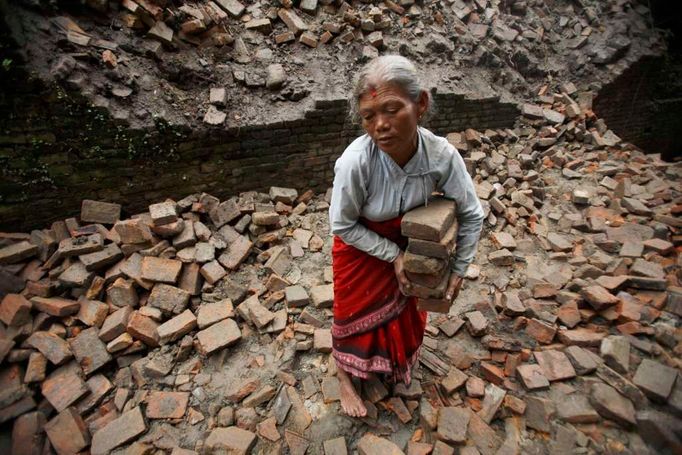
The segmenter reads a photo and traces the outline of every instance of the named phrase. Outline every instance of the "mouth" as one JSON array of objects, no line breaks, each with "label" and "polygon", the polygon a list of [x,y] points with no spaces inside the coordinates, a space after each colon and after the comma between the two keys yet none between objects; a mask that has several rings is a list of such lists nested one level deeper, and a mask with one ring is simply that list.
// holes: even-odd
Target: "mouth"
[{"label": "mouth", "polygon": [[377,139],[377,142],[383,144],[385,144],[391,142],[393,139],[393,137],[385,136],[386,137],[381,137]]}]

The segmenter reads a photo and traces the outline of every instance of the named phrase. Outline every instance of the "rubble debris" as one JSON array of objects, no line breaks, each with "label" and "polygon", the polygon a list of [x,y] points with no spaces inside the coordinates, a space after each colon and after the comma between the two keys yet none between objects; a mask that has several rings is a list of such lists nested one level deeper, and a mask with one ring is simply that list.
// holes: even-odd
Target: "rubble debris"
[{"label": "rubble debris", "polygon": [[[339,440],[339,434],[316,434],[320,420],[336,418],[341,394],[331,335],[333,292],[329,234],[323,196],[275,186],[268,193],[246,192],[223,201],[208,194],[195,194],[189,200],[153,203],[147,212],[125,219],[118,208],[88,203],[90,222],[75,219],[37,235],[11,233],[0,236],[6,274],[24,279],[20,289],[5,294],[0,304],[0,422],[13,421],[14,433],[43,448],[45,438],[55,450],[106,453],[116,450],[179,447],[173,433],[202,434],[181,449],[195,452],[264,450],[268,444],[291,450],[384,453],[455,451],[489,453],[530,444],[545,452],[574,438],[586,447],[602,437],[633,452],[645,443],[655,447],[658,439],[679,440],[669,429],[679,423],[679,227],[659,220],[679,204],[679,166],[664,163],[655,155],[644,155],[623,141],[601,146],[590,139],[601,123],[563,92],[538,104],[534,120],[523,118],[514,130],[460,133],[468,148],[465,159],[482,154],[472,172],[480,191],[487,188],[490,212],[474,267],[460,297],[442,312],[430,312],[419,361],[409,385],[387,386],[379,375],[361,385],[369,416],[348,423],[343,435],[359,435]],[[403,218],[408,233],[409,275],[420,291],[439,286],[457,235],[453,202],[438,199]],[[409,443],[381,437],[383,425],[422,431],[422,437]],[[575,188],[589,191],[589,199],[576,206],[573,197]],[[79,436],[68,443],[59,438],[63,428]],[[631,202],[617,206],[624,197],[641,201],[651,212]],[[581,112],[570,117],[567,96]],[[552,145],[539,145],[547,137],[556,140]],[[565,168],[582,174],[564,176]],[[641,442],[634,437],[641,424]]]}]

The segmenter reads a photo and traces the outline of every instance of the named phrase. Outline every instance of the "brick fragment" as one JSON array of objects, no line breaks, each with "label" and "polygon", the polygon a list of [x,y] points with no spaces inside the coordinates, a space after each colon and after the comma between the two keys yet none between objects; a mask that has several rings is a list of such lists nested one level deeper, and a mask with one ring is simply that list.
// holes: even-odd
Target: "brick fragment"
[{"label": "brick fragment", "polygon": [[602,339],[600,347],[600,354],[604,359],[605,363],[619,373],[626,374],[628,373],[630,357],[630,343],[626,337],[622,336],[609,336]]},{"label": "brick fragment", "polygon": [[565,330],[559,330],[558,335],[559,340],[565,345],[569,346],[573,345],[583,347],[592,347],[599,346],[602,340],[606,335],[606,334],[585,328],[577,328],[579,329]]},{"label": "brick fragment", "polygon": [[539,365],[533,364],[526,364],[517,366],[516,373],[519,379],[526,389],[531,391],[549,388],[549,382],[543,373]]},{"label": "brick fragment", "polygon": [[201,267],[200,272],[203,277],[208,283],[213,285],[222,279],[227,273],[217,260],[214,260],[205,264]]},{"label": "brick fragment", "polygon": [[174,33],[172,29],[165,24],[162,20],[158,20],[149,30],[147,33],[148,37],[155,39],[162,43],[170,45],[172,42]]},{"label": "brick fragment", "polygon": [[506,391],[492,384],[490,384],[486,387],[484,400],[480,411],[478,411],[478,416],[488,425],[494,418],[506,395]]},{"label": "brick fragment", "polygon": [[229,244],[227,250],[217,259],[223,266],[229,270],[236,270],[239,266],[248,256],[251,250],[253,243],[244,236],[239,236],[238,238]]},{"label": "brick fragment", "polygon": [[38,352],[35,352],[30,355],[26,369],[26,373],[24,377],[24,383],[42,382],[45,378],[47,365],[47,358],[42,354]]},{"label": "brick fragment", "polygon": [[189,392],[177,392],[151,391],[146,398],[147,405],[146,412],[146,417],[150,419],[178,419],[183,417],[186,411],[189,399]]},{"label": "brick fragment", "polygon": [[186,291],[177,287],[159,283],[154,286],[147,302],[148,305],[158,308],[167,314],[179,314],[186,308],[189,302],[190,294]]},{"label": "brick fragment", "polygon": [[241,339],[241,332],[236,322],[232,319],[225,319],[197,333],[197,348],[201,354],[207,356],[216,351],[223,348],[234,344]]},{"label": "brick fragment", "polygon": [[17,263],[34,256],[38,254],[39,250],[39,247],[27,241],[21,241],[5,247],[0,248],[0,265],[12,264]]},{"label": "brick fragment", "polygon": [[414,209],[404,215],[401,222],[401,233],[407,237],[431,241],[438,242],[442,239],[454,220],[455,210],[455,202],[445,199],[433,199],[427,206]]},{"label": "brick fragment", "polygon": [[89,286],[95,274],[87,271],[84,264],[79,261],[71,263],[58,277],[59,282],[64,286],[70,288],[81,288]]},{"label": "brick fragment", "polygon": [[8,326],[20,326],[30,322],[31,318],[30,312],[32,308],[32,303],[23,296],[19,294],[7,294],[2,300],[0,304],[0,320]]},{"label": "brick fragment", "polygon": [[274,273],[280,276],[285,276],[291,267],[291,259],[288,248],[278,246],[270,249],[271,254],[264,266],[269,272]]},{"label": "brick fragment", "polygon": [[302,32],[308,30],[308,26],[294,11],[289,9],[281,8],[278,12],[278,16],[296,36]]},{"label": "brick fragment", "polygon": [[117,310],[106,318],[99,332],[100,339],[105,342],[109,342],[125,332],[130,316],[133,311],[131,307],[126,306]]},{"label": "brick fragment", "polygon": [[315,349],[321,352],[327,353],[331,352],[332,348],[332,340],[331,331],[328,329],[316,329],[313,336],[314,338],[313,342]]},{"label": "brick fragment", "polygon": [[201,265],[193,263],[183,264],[183,268],[178,283],[178,287],[186,291],[192,296],[196,296],[200,294],[203,283],[203,278],[200,273]]},{"label": "brick fragment", "polygon": [[151,347],[158,347],[159,343],[158,324],[150,318],[144,316],[138,311],[136,311],[131,314],[126,327],[127,333]]},{"label": "brick fragment", "polygon": [[33,455],[40,454],[43,449],[44,443],[44,428],[46,421],[45,414],[39,411],[36,411],[20,415],[14,422],[12,432],[12,436],[11,455]]},{"label": "brick fragment", "polygon": [[291,31],[285,31],[287,32],[280,33],[276,35],[275,36],[275,43],[277,44],[281,44],[295,41],[295,34]]},{"label": "brick fragment", "polygon": [[148,225],[140,218],[128,219],[130,220],[118,221],[113,228],[120,237],[121,243],[128,244],[135,244],[146,243],[153,239],[153,235]]},{"label": "brick fragment", "polygon": [[254,408],[262,404],[270,401],[275,395],[277,391],[276,389],[269,385],[265,385],[258,390],[254,392],[244,399],[242,403],[243,406],[249,408]]},{"label": "brick fragment", "polygon": [[333,284],[329,284],[325,285],[321,285],[315,286],[310,289],[310,298],[313,304],[317,308],[331,308],[333,304],[334,298],[334,291]]},{"label": "brick fragment", "polygon": [[224,10],[234,18],[239,18],[243,13],[245,9],[245,6],[237,0],[216,0],[216,3]]},{"label": "brick fragment", "polygon": [[299,37],[299,42],[307,46],[312,48],[316,48],[318,45],[318,36],[313,33],[309,31],[304,31]]},{"label": "brick fragment", "polygon": [[42,394],[55,409],[60,412],[73,404],[82,397],[89,392],[89,390],[79,374],[80,370],[76,364],[70,364],[61,367],[50,374],[46,380],[41,385],[41,390]]},{"label": "brick fragment", "polygon": [[569,346],[564,351],[574,368],[577,374],[582,375],[589,374],[595,371],[597,367],[597,363],[593,359],[592,355],[579,346]]},{"label": "brick fragment", "polygon": [[437,432],[438,438],[448,443],[457,444],[465,443],[466,439],[467,431],[471,414],[469,410],[464,408],[450,407],[444,407],[440,409]]},{"label": "brick fragment", "polygon": [[447,376],[442,380],[441,385],[444,389],[449,396],[464,385],[469,377],[463,372],[457,368],[453,366],[450,370]]},{"label": "brick fragment", "polygon": [[529,319],[526,328],[526,333],[530,336],[535,339],[539,342],[545,344],[550,344],[553,340],[556,333],[556,328],[555,326],[535,318],[531,318],[533,319]]},{"label": "brick fragment", "polygon": [[33,333],[26,341],[27,345],[36,349],[48,359],[52,363],[56,365],[61,365],[71,358],[73,355],[69,347],[68,343],[54,333],[43,331],[39,331]]},{"label": "brick fragment", "polygon": [[617,304],[620,300],[615,296],[614,296],[601,286],[593,285],[582,289],[581,292],[582,297],[596,310],[600,311],[609,306]]},{"label": "brick fragment", "polygon": [[500,368],[492,363],[486,362],[481,362],[480,367],[480,371],[484,379],[488,380],[496,385],[501,386],[504,382],[505,378],[504,371]]},{"label": "brick fragment", "polygon": [[447,260],[419,255],[409,251],[404,254],[404,266],[406,271],[415,274],[420,274],[435,275],[437,280],[433,283],[419,283],[428,286],[435,287],[440,281],[439,277],[440,277],[447,265]]},{"label": "brick fragment", "polygon": [[371,433],[367,433],[357,442],[357,448],[359,455],[377,455],[381,454],[390,455],[402,455],[404,452],[394,443],[386,439],[376,436]]},{"label": "brick fragment", "polygon": [[547,433],[551,432],[551,426],[556,410],[555,404],[552,400],[535,396],[528,396],[526,399],[526,410],[525,414],[526,420],[526,426],[535,430]]},{"label": "brick fragment", "polygon": [[117,244],[112,243],[112,244],[107,245],[99,251],[85,254],[79,256],[79,260],[85,267],[86,271],[94,271],[99,270],[114,264],[124,257],[123,253]]},{"label": "brick fragment", "polygon": [[94,375],[86,381],[86,385],[89,391],[89,393],[77,402],[76,409],[82,416],[84,414],[99,404],[102,399],[112,390],[113,386],[109,380],[101,374]]},{"label": "brick fragment", "polygon": [[102,302],[94,300],[81,300],[81,307],[76,317],[79,320],[88,326],[101,327],[109,313],[109,309],[108,305]]},{"label": "brick fragment", "polygon": [[206,439],[205,444],[206,449],[214,453],[224,452],[236,455],[248,455],[256,442],[256,436],[253,432],[241,429],[235,426],[224,428],[219,428],[213,429]]},{"label": "brick fragment", "polygon": [[483,314],[479,311],[473,311],[465,314],[467,321],[467,328],[471,335],[477,337],[482,336],[486,333],[488,325],[488,321]]},{"label": "brick fragment", "polygon": [[167,201],[159,203],[149,205],[149,212],[154,225],[160,226],[175,222],[178,219],[176,205],[173,201]]},{"label": "brick fragment", "polygon": [[180,275],[182,267],[182,262],[177,260],[154,257],[149,257],[149,256],[142,259],[141,275],[142,279],[170,284],[176,283]]},{"label": "brick fragment", "polygon": [[534,356],[544,375],[550,382],[574,378],[576,373],[571,363],[567,357],[563,352],[555,350],[547,350],[545,351],[535,351]]},{"label": "brick fragment", "polygon": [[200,306],[197,311],[197,324],[200,329],[204,329],[214,324],[223,320],[234,316],[234,310],[232,302],[230,299],[225,299],[217,302],[207,303]]},{"label": "brick fragment", "polygon": [[488,260],[493,264],[497,266],[509,266],[514,264],[514,256],[509,250],[505,249],[501,249],[493,252],[488,255]]},{"label": "brick fragment", "polygon": [[599,415],[590,404],[588,398],[584,395],[575,392],[574,394],[568,395],[559,400],[557,404],[557,413],[559,418],[566,422],[574,424],[579,424],[596,423],[601,419]]},{"label": "brick fragment", "polygon": [[230,199],[221,203],[216,207],[210,211],[209,215],[215,226],[219,228],[241,216],[241,212],[234,199]]},{"label": "brick fragment", "polygon": [[287,302],[288,307],[292,308],[305,306],[309,303],[310,299],[308,294],[302,286],[298,285],[288,286],[285,290],[285,298]]},{"label": "brick fragment", "polygon": [[91,449],[92,455],[106,455],[114,449],[144,433],[147,429],[140,407],[138,406],[122,414],[117,418],[107,424],[93,435]]},{"label": "brick fragment", "polygon": [[633,383],[639,387],[649,398],[660,403],[668,402],[676,379],[677,373],[675,369],[652,360],[648,359],[643,359],[638,368],[633,379]]},{"label": "brick fragment", "polygon": [[61,412],[51,420],[45,424],[44,428],[52,446],[59,455],[67,455],[74,454],[79,452],[90,444],[90,435],[83,420],[76,410],[70,407]]},{"label": "brick fragment", "polygon": [[80,309],[80,305],[77,301],[60,298],[54,298],[32,297],[31,300],[32,304],[35,309],[51,316],[62,317],[76,314]]},{"label": "brick fragment", "polygon": [[159,343],[163,345],[169,342],[173,342],[178,340],[197,327],[197,319],[191,311],[188,309],[179,315],[172,318],[159,326],[158,326],[157,330],[159,338]]},{"label": "brick fragment", "polygon": [[457,231],[457,223],[455,219],[451,226],[445,233],[439,242],[410,238],[409,241],[407,250],[408,252],[424,256],[444,259],[448,259],[455,246]]},{"label": "brick fragment", "polygon": [[592,385],[590,401],[599,414],[606,418],[614,421],[626,428],[630,428],[636,424],[635,413],[635,409],[632,402],[619,393],[612,387],[606,384],[600,383],[595,383]]},{"label": "brick fragment", "polygon": [[82,331],[75,337],[69,340],[69,344],[74,356],[81,367],[85,375],[89,375],[109,362],[112,358],[106,349],[106,347],[99,337],[99,331],[96,327],[92,327]]}]

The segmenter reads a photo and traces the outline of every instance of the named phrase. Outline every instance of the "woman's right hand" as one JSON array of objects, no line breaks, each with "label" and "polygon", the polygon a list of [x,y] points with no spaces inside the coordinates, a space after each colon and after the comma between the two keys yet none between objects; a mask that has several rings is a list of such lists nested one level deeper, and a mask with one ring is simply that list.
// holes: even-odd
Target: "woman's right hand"
[{"label": "woman's right hand", "polygon": [[400,290],[403,295],[407,295],[407,291],[409,291],[411,286],[410,282],[407,277],[404,270],[404,254],[401,250],[399,254],[393,262],[395,272],[398,282]]}]

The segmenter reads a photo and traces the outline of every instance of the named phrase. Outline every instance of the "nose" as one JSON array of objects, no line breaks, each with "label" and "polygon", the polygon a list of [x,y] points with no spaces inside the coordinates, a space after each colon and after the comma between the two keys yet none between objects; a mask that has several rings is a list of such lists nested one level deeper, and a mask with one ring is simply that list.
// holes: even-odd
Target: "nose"
[{"label": "nose", "polygon": [[389,129],[390,128],[390,124],[388,120],[387,116],[381,114],[377,115],[376,129],[379,131],[384,131]]}]

